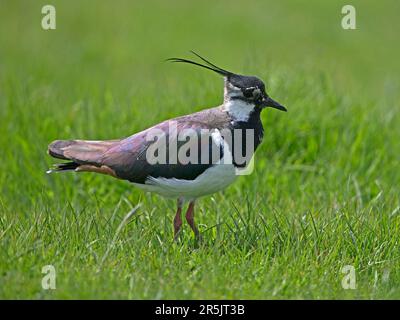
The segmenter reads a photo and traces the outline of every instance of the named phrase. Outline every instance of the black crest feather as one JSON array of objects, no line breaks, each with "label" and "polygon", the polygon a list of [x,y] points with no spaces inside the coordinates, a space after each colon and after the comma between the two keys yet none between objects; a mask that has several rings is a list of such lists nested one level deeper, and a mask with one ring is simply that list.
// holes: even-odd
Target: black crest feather
[{"label": "black crest feather", "polygon": [[228,76],[233,75],[233,73],[229,71],[223,69],[217,66],[206,59],[195,52],[193,51],[189,51],[192,53],[202,60],[202,61],[206,63],[206,65],[193,61],[187,59],[179,58],[170,58],[165,61],[186,63],[195,65],[211,70],[219,74],[224,76]]}]

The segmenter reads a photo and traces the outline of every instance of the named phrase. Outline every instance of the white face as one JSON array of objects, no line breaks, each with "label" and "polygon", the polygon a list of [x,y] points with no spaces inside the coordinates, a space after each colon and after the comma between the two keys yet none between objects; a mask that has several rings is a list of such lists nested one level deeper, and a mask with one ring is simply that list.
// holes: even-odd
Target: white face
[{"label": "white face", "polygon": [[253,104],[250,104],[245,102],[241,100],[229,100],[225,102],[224,103],[223,108],[234,120],[235,121],[242,121],[244,122],[248,120],[251,114],[255,109],[257,107]]},{"label": "white face", "polygon": [[228,82],[226,82],[224,88],[224,103],[223,107],[232,117],[236,121],[247,121],[251,114],[254,110],[255,104],[248,102],[241,89],[235,86]]},{"label": "white face", "polygon": [[227,82],[226,81],[224,88],[224,101],[230,100],[233,98],[240,97],[244,97],[241,89],[232,85],[231,83]]}]

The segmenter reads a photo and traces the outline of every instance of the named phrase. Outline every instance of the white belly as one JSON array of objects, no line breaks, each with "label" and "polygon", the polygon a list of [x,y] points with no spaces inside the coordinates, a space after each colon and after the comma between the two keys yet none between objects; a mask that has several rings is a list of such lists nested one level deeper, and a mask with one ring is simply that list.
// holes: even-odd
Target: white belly
[{"label": "white belly", "polygon": [[186,200],[190,200],[222,190],[235,181],[236,177],[235,167],[231,164],[216,164],[216,165],[206,170],[194,180],[186,180],[171,178],[155,178],[151,177],[146,180],[145,184],[140,184],[134,183],[134,185],[146,191],[157,193],[165,197],[182,198]]}]

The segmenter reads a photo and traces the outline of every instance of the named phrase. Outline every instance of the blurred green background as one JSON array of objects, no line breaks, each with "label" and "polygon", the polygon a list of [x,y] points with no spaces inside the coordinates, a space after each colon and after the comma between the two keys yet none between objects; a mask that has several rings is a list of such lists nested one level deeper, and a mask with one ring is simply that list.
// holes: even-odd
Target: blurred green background
[{"label": "blurred green background", "polygon": [[[384,298],[399,298],[399,156],[400,46],[398,42],[400,1],[201,1],[8,1],[0,0],[0,246],[0,298]],[[256,75],[266,80],[268,93],[288,108],[287,115],[269,110],[264,113],[265,139],[255,158],[256,171],[223,192],[199,201],[197,220],[206,240],[200,245],[195,243],[187,227],[181,244],[171,244],[174,203],[144,193],[109,177],[86,174],[45,175],[45,171],[54,161],[46,155],[47,144],[56,139],[109,139],[127,136],[163,120],[220,104],[222,100],[222,79],[212,73],[194,67],[164,63],[167,57],[191,57],[188,50],[195,50],[220,66],[238,73]],[[52,263],[57,269],[57,290],[47,291],[41,289],[41,267]],[[341,26],[341,7],[351,3],[357,11],[357,30],[344,30]],[[358,284],[357,290],[344,290],[341,285],[341,266],[355,265]],[[57,30],[43,30],[41,9],[47,3],[56,7]],[[137,216],[116,237],[115,232],[125,214],[140,201],[142,206]]]}]

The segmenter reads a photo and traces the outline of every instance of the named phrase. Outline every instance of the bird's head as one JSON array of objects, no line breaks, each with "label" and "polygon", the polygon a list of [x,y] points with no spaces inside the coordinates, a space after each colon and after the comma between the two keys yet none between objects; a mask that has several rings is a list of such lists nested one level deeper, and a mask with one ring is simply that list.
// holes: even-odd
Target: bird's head
[{"label": "bird's head", "polygon": [[253,106],[262,109],[268,107],[274,108],[283,111],[287,111],[287,109],[279,103],[270,98],[266,91],[265,85],[262,80],[254,76],[247,76],[236,74],[218,67],[196,53],[192,51],[190,51],[202,60],[205,64],[198,63],[190,60],[179,58],[173,58],[167,59],[167,61],[188,63],[202,67],[213,71],[223,76],[225,81],[224,90],[224,103],[233,103],[236,101],[244,103],[242,104]]},{"label": "bird's head", "polygon": [[258,78],[254,76],[246,76],[235,74],[225,76],[224,101],[230,101],[239,100],[251,105],[261,108],[269,107],[278,109],[282,111],[287,111],[285,107],[271,98],[269,96],[266,91],[264,82]]}]

